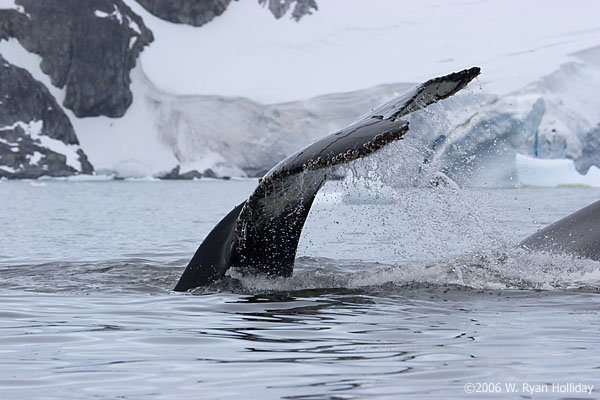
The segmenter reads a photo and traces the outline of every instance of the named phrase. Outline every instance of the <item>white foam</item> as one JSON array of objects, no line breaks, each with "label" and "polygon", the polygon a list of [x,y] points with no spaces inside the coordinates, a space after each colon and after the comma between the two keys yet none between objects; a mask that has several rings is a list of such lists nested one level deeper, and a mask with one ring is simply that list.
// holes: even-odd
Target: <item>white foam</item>
[{"label": "white foam", "polygon": [[246,289],[252,292],[342,288],[359,289],[380,287],[391,284],[401,286],[427,285],[440,286],[460,286],[475,289],[502,290],[512,289],[539,290],[559,290],[600,289],[600,262],[576,259],[566,256],[529,252],[518,249],[503,249],[477,252],[454,258],[432,262],[408,262],[396,265],[343,260],[334,260],[304,257],[297,260],[293,276],[289,278],[273,277],[262,275],[247,275],[236,269],[230,269],[228,275],[239,280]]}]

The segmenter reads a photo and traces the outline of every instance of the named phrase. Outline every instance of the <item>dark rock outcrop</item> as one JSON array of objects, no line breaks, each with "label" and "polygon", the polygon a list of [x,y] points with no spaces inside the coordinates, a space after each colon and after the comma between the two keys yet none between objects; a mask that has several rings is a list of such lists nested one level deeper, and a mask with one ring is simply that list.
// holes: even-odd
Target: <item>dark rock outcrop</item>
[{"label": "dark rock outcrop", "polygon": [[[170,22],[188,24],[194,26],[201,26],[209,22],[216,17],[224,13],[232,0],[173,0],[169,1],[159,0],[135,0],[140,4],[148,11],[159,18]],[[316,0],[257,0],[260,5],[266,5],[273,15],[278,19],[285,15],[293,5],[292,18],[298,21],[304,16],[309,14],[318,9]]]},{"label": "dark rock outcrop", "polygon": [[29,72],[10,64],[0,55],[0,148],[0,177],[9,178],[37,178],[41,176],[68,176],[80,173],[89,174],[94,171],[84,152],[78,147],[79,143],[72,126],[68,118],[44,85],[33,78]]},{"label": "dark rock outcrop", "polygon": [[66,87],[64,106],[73,110],[78,117],[97,116],[121,117],[132,102],[132,94],[129,88],[130,80],[129,74],[143,48],[153,40],[152,32],[145,26],[140,16],[136,14],[121,0],[16,0],[16,3],[24,8],[26,14],[13,10],[0,10],[0,38],[15,37],[29,51],[42,56],[41,69],[50,76],[52,84],[60,88]]},{"label": "dark rock outcrop", "polygon": [[168,1],[160,0],[137,0],[145,9],[154,15],[164,20],[176,23],[181,23],[196,26],[201,26],[207,23],[224,12],[230,4],[231,0],[172,0]]},{"label": "dark rock outcrop", "polygon": [[298,21],[304,16],[312,14],[313,10],[318,10],[316,0],[258,0],[261,5],[268,3],[268,7],[274,16],[278,19],[287,13],[293,4],[294,8],[292,12],[292,18]]},{"label": "dark rock outcrop", "polygon": [[157,177],[160,179],[171,180],[188,180],[204,178],[217,178],[216,174],[210,168],[201,173],[196,170],[186,171],[188,172],[182,173],[180,171],[180,166],[178,165],[174,168],[168,173]]}]

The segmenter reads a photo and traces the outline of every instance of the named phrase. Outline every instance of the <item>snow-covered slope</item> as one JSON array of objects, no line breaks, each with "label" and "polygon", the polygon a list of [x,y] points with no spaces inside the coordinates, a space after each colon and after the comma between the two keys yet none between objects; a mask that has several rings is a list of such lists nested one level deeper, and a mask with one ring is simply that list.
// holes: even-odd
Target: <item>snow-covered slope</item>
[{"label": "snow-covered slope", "polygon": [[298,23],[290,18],[275,19],[252,0],[233,1],[225,13],[200,29],[168,23],[149,14],[133,0],[126,3],[141,16],[155,35],[155,42],[141,54],[141,61],[148,76],[159,88],[175,94],[214,94],[228,96],[242,96],[268,103],[306,99],[317,95],[361,89],[385,83],[421,81],[474,65],[480,65],[484,70],[481,80],[487,90],[502,94],[518,89],[538,78],[553,72],[562,64],[572,60],[570,53],[600,44],[600,3],[593,0],[576,0],[568,2],[560,0],[504,0],[500,1],[428,0],[399,1],[395,0],[323,0],[318,2],[319,10]]},{"label": "snow-covered slope", "polygon": [[[133,0],[124,0],[154,34],[154,42],[144,49],[131,73],[133,102],[123,118],[78,118],[66,109],[82,146],[97,171],[108,170],[122,176],[162,175],[179,165],[181,172],[211,170],[222,176],[259,175],[299,147],[346,124],[411,84],[473,65],[482,66],[482,77],[470,90],[434,108],[436,116],[423,111],[411,119],[411,134],[406,138],[423,151],[400,154],[412,162],[428,161],[427,169],[439,171],[459,183],[478,185],[516,184],[516,153],[532,156],[573,159],[584,170],[600,158],[585,150],[600,122],[600,2],[592,0],[556,1],[472,1],[320,0],[318,11],[297,22],[288,16],[277,20],[254,0],[233,1],[223,14],[200,28],[166,22],[155,17]],[[28,69],[34,77],[47,85],[60,104],[64,99],[64,92],[54,87],[39,67],[39,57],[26,53],[15,40],[0,41],[0,53],[12,64]],[[1,0],[0,8],[14,5],[13,0]]]},{"label": "snow-covered slope", "polygon": [[194,170],[204,173],[208,168],[219,176],[261,176],[283,158],[327,133],[346,125],[369,108],[391,98],[407,85],[385,85],[367,90],[322,96],[304,101],[265,105],[247,98],[234,98],[218,96],[176,96],[157,90],[139,65],[132,73],[133,88],[136,98],[125,117],[117,121],[104,117],[76,121],[75,126],[80,135],[80,142],[94,161],[97,170],[107,169],[116,171],[119,176],[163,175],[179,164],[181,173]]}]

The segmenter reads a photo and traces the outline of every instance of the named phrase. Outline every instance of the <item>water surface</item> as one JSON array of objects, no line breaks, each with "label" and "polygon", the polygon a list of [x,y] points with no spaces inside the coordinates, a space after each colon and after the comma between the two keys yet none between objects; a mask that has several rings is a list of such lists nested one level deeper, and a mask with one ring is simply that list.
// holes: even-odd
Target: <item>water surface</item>
[{"label": "water surface", "polygon": [[[307,399],[336,398],[599,398],[600,372],[600,321],[599,317],[600,263],[515,250],[513,245],[537,229],[599,198],[598,189],[491,189],[455,191],[417,188],[394,191],[358,188],[336,183],[327,186],[312,210],[301,241],[294,276],[290,279],[243,276],[238,271],[214,286],[181,294],[171,290],[193,252],[215,223],[254,189],[254,180],[233,181],[161,182],[126,181],[92,182],[46,181],[0,182],[0,224],[4,231],[0,254],[0,398],[32,398],[284,398]],[[466,393],[465,384],[486,383],[516,383],[516,393]],[[551,384],[578,383],[597,386],[592,393],[552,392]],[[550,392],[532,395],[523,389],[523,383],[548,387]]]}]

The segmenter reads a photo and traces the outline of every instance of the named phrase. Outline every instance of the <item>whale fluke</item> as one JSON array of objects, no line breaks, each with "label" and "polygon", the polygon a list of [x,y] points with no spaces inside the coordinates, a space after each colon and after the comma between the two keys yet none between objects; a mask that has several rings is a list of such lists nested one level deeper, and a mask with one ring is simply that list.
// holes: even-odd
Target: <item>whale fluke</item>
[{"label": "whale fluke", "polygon": [[288,276],[292,274],[295,256],[302,229],[316,194],[327,178],[327,167],[338,165],[372,154],[391,142],[400,140],[410,127],[401,117],[455,94],[480,74],[480,69],[475,67],[429,80],[371,111],[349,126],[315,142],[288,157],[279,163],[260,180],[257,188],[247,200],[232,210],[208,235],[198,249],[181,277],[174,290],[183,291],[208,284],[222,278],[229,267],[249,269],[270,275]]},{"label": "whale fluke", "polygon": [[600,201],[597,201],[585,207],[538,231],[521,242],[519,246],[528,250],[543,251],[551,253],[568,254],[576,257],[600,261]]}]

